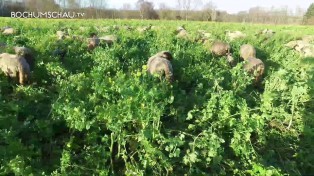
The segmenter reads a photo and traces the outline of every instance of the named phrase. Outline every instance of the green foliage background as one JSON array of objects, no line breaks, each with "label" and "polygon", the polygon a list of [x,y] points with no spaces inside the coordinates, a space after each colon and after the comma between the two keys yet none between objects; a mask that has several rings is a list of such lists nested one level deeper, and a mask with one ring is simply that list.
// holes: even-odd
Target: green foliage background
[{"label": "green foliage background", "polygon": [[303,20],[305,24],[313,25],[314,23],[314,3],[312,3],[308,8],[304,16],[304,19]]},{"label": "green foliage background", "polygon": [[306,18],[314,17],[314,3],[312,3],[307,10],[307,11],[305,15]]},{"label": "green foliage background", "polygon": [[[23,45],[33,48],[36,52],[36,66],[32,74],[32,84],[28,86],[18,86],[8,81],[4,75],[0,75],[0,175],[185,175],[308,175],[314,173],[313,141],[314,137],[313,100],[313,58],[303,58],[283,45],[291,40],[297,39],[313,31],[314,27],[294,26],[280,26],[200,22],[109,20],[64,20],[14,19],[0,18],[1,26],[11,26],[17,29],[19,37],[0,35],[0,42],[5,42],[11,45]],[[247,34],[248,38],[230,41],[235,58],[240,63],[231,69],[226,60],[214,58],[206,47],[199,43],[176,38],[173,32],[177,26],[184,24],[193,37],[197,37],[197,30],[203,29],[213,34],[213,38],[227,41],[224,30],[240,30]],[[63,44],[56,43],[56,31],[64,27],[71,28],[71,34],[88,36],[89,32],[93,32],[102,27],[127,24],[134,27],[152,24],[160,28],[143,34],[136,31],[118,30],[111,29],[107,32],[98,30],[99,35],[114,34],[119,37],[119,41],[111,47],[100,47],[90,53],[86,52],[86,44],[78,41],[66,39]],[[172,51],[175,82],[173,86],[146,75],[145,65],[149,57],[161,50]],[[257,47],[257,56],[265,62],[266,70],[262,85],[257,88],[252,86],[252,77],[243,71],[238,52],[241,45],[248,43]],[[62,63],[51,52],[57,47],[65,49],[69,52]],[[265,28],[273,29],[277,33],[271,38],[255,36],[256,32]],[[87,26],[87,32],[77,30],[81,26]]]}]

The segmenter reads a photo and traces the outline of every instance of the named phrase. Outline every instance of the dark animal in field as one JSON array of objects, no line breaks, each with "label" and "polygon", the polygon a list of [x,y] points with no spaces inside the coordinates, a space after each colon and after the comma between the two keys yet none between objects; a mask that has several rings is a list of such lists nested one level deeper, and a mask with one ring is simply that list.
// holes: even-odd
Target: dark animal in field
[{"label": "dark animal in field", "polygon": [[22,85],[26,84],[29,80],[30,76],[30,68],[28,63],[27,62],[22,56],[9,54],[7,53],[4,53],[0,54],[0,68],[5,75],[11,78],[19,79],[18,80],[18,82]]},{"label": "dark animal in field", "polygon": [[199,30],[197,31],[202,37],[206,38],[210,38],[212,35],[212,34],[204,30]]},{"label": "dark animal in field", "polygon": [[212,51],[213,56],[219,57],[226,56],[227,58],[228,63],[232,66],[235,66],[236,63],[233,57],[231,51],[230,53],[231,48],[229,44],[222,41],[214,41],[212,44],[211,49],[211,53]]},{"label": "dark animal in field", "polygon": [[254,75],[255,79],[255,83],[259,82],[264,73],[265,67],[264,63],[259,59],[254,57],[250,57],[246,59],[244,64],[243,66],[244,70],[245,70],[249,73],[253,75]]},{"label": "dark animal in field", "polygon": [[53,56],[57,57],[63,62],[67,52],[65,49],[63,49],[58,48],[54,50],[52,54]]},{"label": "dark animal in field", "polygon": [[303,36],[302,39],[304,41],[309,43],[314,41],[314,35],[305,35],[307,36]]},{"label": "dark animal in field", "polygon": [[176,31],[175,31],[177,35],[180,31],[185,30],[186,30],[184,25],[177,27]]},{"label": "dark animal in field", "polygon": [[151,26],[151,30],[153,30],[157,31],[161,29],[159,26],[153,26],[155,25]]},{"label": "dark animal in field", "polygon": [[110,28],[115,31],[121,30],[120,29],[120,27],[118,25],[114,25]]},{"label": "dark animal in field", "polygon": [[301,40],[294,40],[296,41],[291,41],[284,45],[287,47],[292,48],[297,50],[297,48],[302,48],[309,45],[309,43],[305,41]]},{"label": "dark animal in field", "polygon": [[207,32],[204,30],[198,30],[198,35],[199,33],[200,38],[205,39],[210,39],[212,36],[212,34],[208,32]]},{"label": "dark animal in field", "polygon": [[74,40],[80,41],[84,41],[85,37],[78,35],[73,35],[70,37]]},{"label": "dark animal in field", "polygon": [[272,31],[274,30],[269,29],[265,29],[257,33],[257,35],[262,35],[270,37],[274,35],[276,32]]},{"label": "dark animal in field", "polygon": [[101,43],[104,43],[110,46],[110,45],[114,44],[117,40],[117,37],[114,35],[106,35],[108,36],[100,37],[99,39]]},{"label": "dark animal in field", "polygon": [[272,31],[274,30],[267,29],[263,29],[265,30],[262,30],[256,33],[255,36],[259,37],[264,41],[266,41],[273,37],[276,32]]},{"label": "dark animal in field", "polygon": [[148,31],[151,30],[152,26],[151,23],[149,26],[139,27],[136,29],[141,33],[143,33]]},{"label": "dark animal in field", "polygon": [[11,35],[15,33],[16,32],[14,28],[10,27],[5,27],[3,28],[2,29],[2,34],[7,35]]},{"label": "dark animal in field", "polygon": [[61,40],[67,38],[69,36],[67,32],[61,31],[57,31],[56,33],[59,40]]},{"label": "dark animal in field", "polygon": [[245,34],[240,31],[236,31],[230,32],[232,31],[226,31],[226,36],[230,39],[228,40],[232,40],[231,41],[236,39],[245,38],[246,36],[246,34]]},{"label": "dark animal in field", "polygon": [[84,32],[88,30],[88,29],[89,28],[85,27],[82,26],[78,28],[80,30],[78,31]]},{"label": "dark animal in field", "polygon": [[162,51],[149,58],[147,65],[148,73],[153,75],[154,74],[158,74],[160,77],[165,76],[165,77],[169,82],[173,82],[173,70],[172,65],[170,61],[173,59],[172,54],[168,51]]},{"label": "dark animal in field", "polygon": [[298,40],[294,41],[291,41],[288,43],[284,45],[286,46],[293,49],[298,52],[302,55],[306,57],[314,57],[314,45],[306,41],[302,40]]},{"label": "dark animal in field", "polygon": [[187,38],[188,37],[188,33],[184,26],[179,26],[176,30],[175,32],[177,37],[180,38]]},{"label": "dark animal in field", "polygon": [[134,29],[132,26],[124,25],[123,28],[124,30],[131,31]]},{"label": "dark animal in field", "polygon": [[17,47],[13,47],[14,50],[17,55],[22,57],[26,60],[32,70],[34,67],[34,56],[32,51],[30,51],[32,50],[26,47],[19,47],[15,46]]},{"label": "dark animal in field", "polygon": [[95,49],[98,45],[99,47],[100,41],[99,37],[94,33],[91,33],[90,38],[88,38],[88,49],[91,50]]},{"label": "dark animal in field", "polygon": [[202,44],[206,45],[210,43],[213,39],[210,37],[212,37],[211,33],[207,32],[204,30],[198,30],[197,36],[195,37],[194,42],[202,43]]},{"label": "dark animal in field", "polygon": [[232,54],[227,54],[227,60],[230,65],[231,67],[232,65],[232,67],[236,65],[236,62],[233,57]]},{"label": "dark animal in field", "polygon": [[230,50],[231,48],[229,44],[222,41],[214,41],[212,45],[211,50],[212,54],[216,56],[226,56],[230,54]]},{"label": "dark animal in field", "polygon": [[254,47],[252,45],[248,44],[245,44],[241,46],[240,51],[240,57],[244,59],[245,60],[246,60],[251,57],[255,58],[256,56],[256,51]]}]

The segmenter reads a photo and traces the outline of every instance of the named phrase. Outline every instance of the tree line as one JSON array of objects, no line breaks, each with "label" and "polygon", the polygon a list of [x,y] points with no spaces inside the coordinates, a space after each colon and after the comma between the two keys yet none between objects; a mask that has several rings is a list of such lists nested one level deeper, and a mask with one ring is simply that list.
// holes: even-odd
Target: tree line
[{"label": "tree line", "polygon": [[107,8],[107,3],[103,0],[0,0],[0,16],[10,16],[12,12],[25,12],[23,11],[38,12],[56,11],[67,12],[77,12],[84,13],[83,18],[96,18],[119,19],[149,19],[172,20],[185,20],[227,22],[256,23],[279,24],[314,24],[314,3],[306,10],[305,10],[297,6],[294,12],[286,6],[286,7],[275,8],[273,7],[269,9],[260,7],[253,7],[246,11],[242,11],[235,14],[230,14],[225,11],[218,10],[214,3],[210,1],[194,0],[177,0],[177,4],[176,8],[172,8],[163,3],[158,4],[158,9],[155,4],[149,1],[143,0],[139,0],[134,4],[125,3],[120,9],[113,9]]}]

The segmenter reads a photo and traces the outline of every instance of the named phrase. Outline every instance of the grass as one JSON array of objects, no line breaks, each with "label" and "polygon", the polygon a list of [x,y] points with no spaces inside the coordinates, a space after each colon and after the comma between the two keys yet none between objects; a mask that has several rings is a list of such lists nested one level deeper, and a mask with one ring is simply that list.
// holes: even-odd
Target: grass
[{"label": "grass", "polygon": [[[177,21],[100,20],[59,20],[27,19],[0,18],[1,26],[11,26],[18,30],[17,37],[0,35],[0,42],[6,42],[9,46],[24,45],[33,49],[36,57],[36,65],[32,73],[32,83],[27,86],[20,86],[8,81],[3,74],[0,78],[0,137],[1,174],[8,175],[91,175],[121,175],[126,174],[159,175],[308,175],[314,172],[313,142],[314,128],[313,114],[314,58],[304,58],[283,44],[312,33],[314,27],[304,26],[295,26]],[[162,50],[169,50],[174,56],[173,64],[175,81],[171,86],[164,82],[148,77],[144,68],[149,57]],[[254,45],[257,50],[257,56],[266,64],[266,71],[260,87],[253,87],[251,76],[243,72],[239,55],[240,46],[247,43]],[[235,58],[238,62],[237,67],[231,68],[224,57],[219,59],[212,56],[208,46],[193,41],[198,35],[198,30],[204,30],[212,34],[212,40],[220,39],[230,43]],[[85,42],[68,39],[57,43],[56,30],[69,29],[70,35],[80,35],[87,38],[91,32],[97,32],[99,36],[113,34],[118,36],[118,42],[111,46],[103,46],[87,53]],[[159,28],[141,34],[137,30],[113,29],[112,25],[138,27],[151,24]],[[179,25],[184,25],[190,34],[191,40],[175,38],[174,31]],[[246,34],[246,38],[229,41],[225,34],[226,30],[239,30]],[[277,33],[268,39],[254,35],[265,28],[273,29]],[[65,49],[67,53],[63,61],[51,54],[57,48]],[[86,26],[85,32],[78,29],[82,26]]]}]

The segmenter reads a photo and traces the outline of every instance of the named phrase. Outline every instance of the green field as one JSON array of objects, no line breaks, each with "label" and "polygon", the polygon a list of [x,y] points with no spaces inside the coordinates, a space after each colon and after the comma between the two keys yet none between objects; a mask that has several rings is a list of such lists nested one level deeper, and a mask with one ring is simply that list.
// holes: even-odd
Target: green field
[{"label": "green field", "polygon": [[[0,27],[10,26],[18,30],[16,35],[0,35],[0,41],[12,46],[26,46],[34,50],[36,59],[30,85],[21,86],[9,81],[4,74],[0,74],[0,175],[169,175],[250,175],[254,176],[289,175],[293,176],[314,174],[314,109],[313,72],[314,58],[304,58],[296,52],[284,46],[288,42],[313,33],[314,26],[280,26],[224,23],[170,21],[102,20],[52,20],[0,18]],[[211,40],[219,39],[230,43],[234,57],[239,64],[231,68],[225,58],[214,58],[207,46],[193,40],[180,39],[175,36],[174,31],[179,25],[184,25],[193,39],[198,37],[198,30],[204,30],[212,34]],[[171,85],[165,81],[161,81],[146,74],[145,66],[149,57],[162,50],[169,50],[174,56],[172,63],[175,81]],[[257,56],[265,63],[266,71],[260,86],[253,86],[253,77],[243,71],[239,51],[241,45],[247,43],[254,45],[257,50]],[[78,40],[68,39],[57,43],[56,31],[64,28],[70,29],[70,35],[80,35],[86,37],[92,32],[97,32],[99,36],[114,34],[119,40],[112,46],[101,46],[89,53],[86,48],[87,44]],[[225,34],[226,30],[240,30],[248,37],[229,42]],[[158,28],[142,33],[135,30],[128,31],[121,27],[125,25],[136,27],[145,26],[151,24]],[[271,39],[254,35],[265,28],[273,29],[276,33]],[[63,61],[51,54],[57,48],[68,51]],[[86,31],[78,30],[81,26],[87,27]],[[115,25],[120,26],[120,30],[111,27]],[[9,46],[5,52],[12,52]],[[103,27],[109,27],[106,32]]]}]

